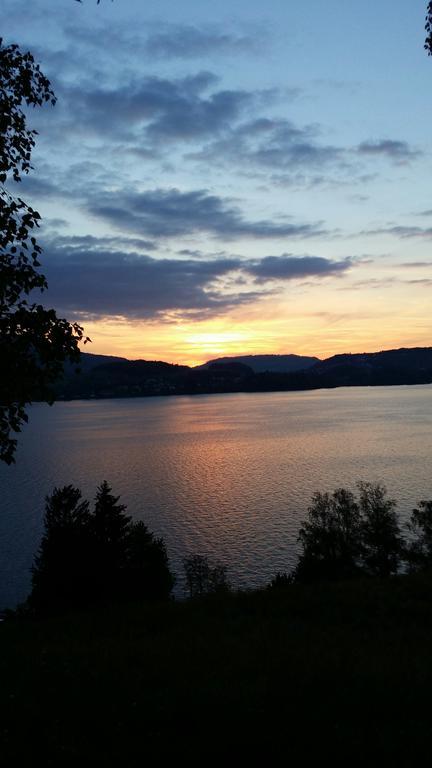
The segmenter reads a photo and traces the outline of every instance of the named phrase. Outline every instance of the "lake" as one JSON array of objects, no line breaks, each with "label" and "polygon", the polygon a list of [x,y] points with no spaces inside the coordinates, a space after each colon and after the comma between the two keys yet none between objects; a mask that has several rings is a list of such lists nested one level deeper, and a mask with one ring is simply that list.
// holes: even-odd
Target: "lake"
[{"label": "lake", "polygon": [[181,596],[182,556],[193,553],[205,554],[227,566],[230,580],[238,586],[264,585],[277,570],[291,570],[298,556],[297,534],[314,490],[330,491],[341,484],[354,489],[357,479],[384,482],[398,502],[402,520],[421,498],[432,498],[432,385],[403,387],[349,388],[294,392],[63,402],[50,407],[39,403],[30,409],[30,421],[20,439],[16,466],[0,466],[0,607],[12,607],[28,595],[31,564],[43,530],[44,497],[56,487],[71,483],[82,489],[85,498],[93,499],[97,486],[106,478],[134,518],[143,520],[156,535],[164,537],[172,566],[179,577],[177,592]]}]

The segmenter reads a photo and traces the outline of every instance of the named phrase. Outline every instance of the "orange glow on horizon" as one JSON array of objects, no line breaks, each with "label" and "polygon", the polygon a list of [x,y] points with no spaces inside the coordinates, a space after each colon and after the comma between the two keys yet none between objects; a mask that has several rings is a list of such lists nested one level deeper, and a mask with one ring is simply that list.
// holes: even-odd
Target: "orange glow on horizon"
[{"label": "orange glow on horizon", "polygon": [[92,340],[82,351],[98,354],[114,355],[134,359],[163,360],[167,362],[195,366],[215,358],[251,354],[294,354],[316,356],[322,359],[339,353],[370,352],[401,347],[432,346],[431,324],[419,321],[418,316],[401,310],[399,319],[403,332],[395,324],[394,315],[385,312],[375,317],[350,316],[334,317],[318,313],[307,316],[281,316],[276,313],[270,318],[263,313],[258,317],[221,319],[176,324],[117,321],[93,322],[85,323],[85,330]]},{"label": "orange glow on horizon", "polygon": [[[103,321],[91,321],[82,323],[93,343],[86,346],[85,351],[99,354],[116,355],[132,359],[162,360],[177,364],[198,365],[213,358],[246,354],[297,354],[325,358],[339,353],[369,352],[401,347],[432,346],[432,322],[430,318],[430,291],[428,287],[414,287],[408,291],[405,284],[390,283],[383,288],[367,287],[358,290],[356,284],[338,280],[326,285],[325,291],[321,285],[294,286],[279,296],[272,296],[250,304],[236,307],[223,316],[201,319],[189,316],[172,316],[167,319],[139,320],[108,318]],[[381,271],[385,280],[389,276],[384,264]]]}]

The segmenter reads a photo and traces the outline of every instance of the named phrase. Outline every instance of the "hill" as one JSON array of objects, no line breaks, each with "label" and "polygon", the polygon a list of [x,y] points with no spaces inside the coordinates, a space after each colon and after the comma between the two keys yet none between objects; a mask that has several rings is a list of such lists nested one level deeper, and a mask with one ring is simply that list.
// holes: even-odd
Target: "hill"
[{"label": "hill", "polygon": [[212,365],[207,369],[193,369],[188,366],[172,364],[161,361],[127,360],[105,361],[98,365],[88,364],[83,354],[84,362],[81,374],[71,370],[57,386],[57,397],[69,399],[80,398],[101,398],[185,394],[195,394],[240,391],[245,381],[254,375],[249,367],[242,364]]},{"label": "hill", "polygon": [[218,358],[207,362],[199,368],[207,368],[211,365],[218,364],[224,364],[239,363],[244,364],[250,367],[254,373],[270,372],[285,373],[296,372],[300,370],[306,370],[319,362],[319,358],[303,356],[293,354],[281,355],[263,355],[257,354]]},{"label": "hill", "polygon": [[[158,361],[134,360],[82,355],[81,373],[76,373],[71,367],[57,387],[57,397],[66,399],[85,398],[100,398],[240,392],[281,391],[304,390],[345,386],[365,386],[432,383],[432,347],[382,351],[374,353],[336,355],[299,370],[288,372],[271,370],[257,371],[241,360],[254,359],[255,355],[240,358],[223,358],[195,368]],[[298,356],[256,356],[256,358],[295,357],[294,365],[301,360],[315,360]]]},{"label": "hill", "polygon": [[114,356],[99,355],[90,353],[81,353],[79,365],[68,362],[65,365],[65,376],[73,376],[77,368],[79,368],[80,372],[84,374],[99,366],[116,362],[122,362],[126,361],[126,358]]},{"label": "hill", "polygon": [[432,347],[424,348],[403,348],[372,353],[336,355],[318,363],[310,370],[311,374],[319,379],[335,381],[337,386],[348,385],[408,384],[413,383],[428,383],[432,381]]}]

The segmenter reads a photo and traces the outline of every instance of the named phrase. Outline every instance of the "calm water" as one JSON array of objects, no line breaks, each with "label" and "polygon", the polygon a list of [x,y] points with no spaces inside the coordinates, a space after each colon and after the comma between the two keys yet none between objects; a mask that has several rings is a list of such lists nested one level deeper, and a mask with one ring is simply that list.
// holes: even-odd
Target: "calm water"
[{"label": "calm water", "polygon": [[231,580],[240,585],[263,585],[277,570],[289,570],[296,561],[296,539],[300,521],[304,518],[311,495],[316,490],[330,490],[339,485],[354,487],[356,480],[384,481],[398,502],[404,518],[419,499],[432,497],[432,385],[407,387],[357,388],[288,393],[238,394],[189,397],[88,401],[33,406],[14,467],[0,467],[0,606],[12,606],[26,597],[30,582],[30,566],[41,535],[45,495],[57,486],[71,483],[80,487],[86,497],[93,498],[97,484],[107,479],[135,519],[143,519],[156,534],[164,536],[173,568],[181,575],[181,557],[190,552],[204,553],[227,564]]}]

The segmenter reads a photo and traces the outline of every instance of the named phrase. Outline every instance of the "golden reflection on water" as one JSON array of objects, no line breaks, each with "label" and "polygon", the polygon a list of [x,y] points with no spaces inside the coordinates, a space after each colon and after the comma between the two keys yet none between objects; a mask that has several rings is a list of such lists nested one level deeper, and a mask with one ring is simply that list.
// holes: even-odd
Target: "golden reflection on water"
[{"label": "golden reflection on water", "polygon": [[28,570],[41,533],[44,497],[56,485],[71,483],[81,488],[85,496],[93,499],[96,486],[106,478],[136,519],[143,519],[156,534],[164,536],[172,562],[179,571],[182,555],[193,552],[205,553],[227,564],[231,578],[238,583],[261,584],[279,570],[289,570],[296,561],[296,536],[313,492],[343,485],[353,487],[358,478],[384,482],[400,503],[401,514],[405,514],[422,498],[432,498],[432,386],[355,388],[308,392],[248,394],[72,402],[32,408],[30,424],[23,436],[15,467],[0,469],[3,493],[0,526],[3,555],[2,585],[7,599],[24,597],[29,583]]}]

